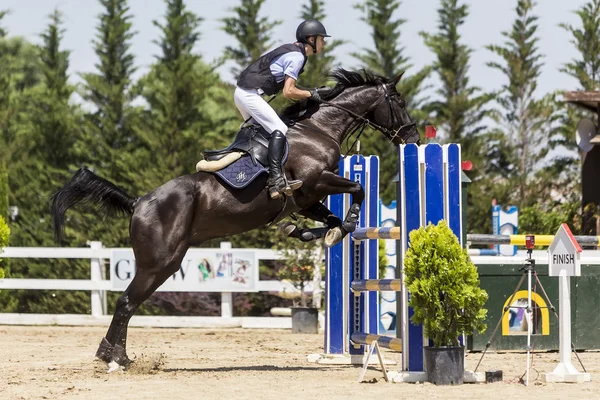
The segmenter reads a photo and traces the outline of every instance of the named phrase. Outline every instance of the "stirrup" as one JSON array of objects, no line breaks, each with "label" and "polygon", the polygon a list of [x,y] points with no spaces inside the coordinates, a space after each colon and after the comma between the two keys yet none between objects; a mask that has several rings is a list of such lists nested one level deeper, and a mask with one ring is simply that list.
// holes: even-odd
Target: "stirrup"
[{"label": "stirrup", "polygon": [[293,195],[293,191],[299,189],[303,184],[303,182],[299,180],[288,181],[283,175],[277,182],[273,184],[269,184],[269,194],[272,199],[278,199],[284,194],[289,197]]}]

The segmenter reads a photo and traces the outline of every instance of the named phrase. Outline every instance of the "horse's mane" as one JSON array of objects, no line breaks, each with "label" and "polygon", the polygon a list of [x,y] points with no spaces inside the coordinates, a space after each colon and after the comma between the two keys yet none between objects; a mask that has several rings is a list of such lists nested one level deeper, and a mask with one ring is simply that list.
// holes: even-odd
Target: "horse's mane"
[{"label": "horse's mane", "polygon": [[[334,87],[327,89],[320,89],[319,93],[322,99],[328,101],[333,99],[342,93],[346,88],[356,87],[366,85],[370,85],[374,86],[389,83],[387,78],[374,74],[367,70],[363,69],[359,71],[349,71],[342,68],[338,68],[330,73],[329,75],[336,83]],[[309,99],[296,102],[285,108],[280,114],[283,117],[290,117],[295,116],[310,108],[318,109],[316,102]]]}]

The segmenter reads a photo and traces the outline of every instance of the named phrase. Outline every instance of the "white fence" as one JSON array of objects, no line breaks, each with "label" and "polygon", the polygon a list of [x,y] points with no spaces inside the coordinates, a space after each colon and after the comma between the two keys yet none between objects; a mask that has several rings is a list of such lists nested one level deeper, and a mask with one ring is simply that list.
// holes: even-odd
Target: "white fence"
[{"label": "white fence", "polygon": [[[106,277],[105,260],[110,259],[112,249],[102,247],[102,242],[92,241],[89,248],[49,248],[8,247],[1,253],[0,258],[72,259],[90,259],[90,279],[0,279],[0,290],[24,289],[29,290],[70,290],[91,291],[91,315],[67,314],[38,314],[0,313],[0,325],[16,324],[25,325],[109,325],[112,316],[106,314],[106,292],[112,289],[111,281]],[[287,317],[232,317],[232,293],[222,292],[221,317],[135,316],[130,320],[130,326],[147,327],[217,327],[228,328],[233,327],[256,328],[291,328],[291,319]],[[259,281],[257,290],[265,292],[294,292],[293,288],[290,284],[279,281]],[[266,249],[244,249],[256,252],[258,260],[277,260],[282,257],[275,251]],[[230,242],[223,242],[220,249],[231,249]],[[307,289],[312,290],[311,284]]]}]

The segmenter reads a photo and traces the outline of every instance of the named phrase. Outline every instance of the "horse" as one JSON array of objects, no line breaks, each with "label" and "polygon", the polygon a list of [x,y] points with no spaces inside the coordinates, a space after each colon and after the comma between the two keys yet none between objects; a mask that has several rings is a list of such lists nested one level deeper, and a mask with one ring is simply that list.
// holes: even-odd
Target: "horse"
[{"label": "horse", "polygon": [[[325,224],[324,228],[302,229],[291,223],[280,225],[287,235],[305,241],[325,237],[325,245],[331,246],[341,241],[345,235],[355,230],[364,196],[362,185],[337,175],[343,140],[368,126],[380,131],[395,145],[403,143],[419,143],[419,133],[406,108],[406,101],[395,88],[402,75],[389,79],[364,71],[357,72],[339,69],[330,74],[337,84],[321,92],[321,101],[297,102],[281,113],[288,120],[293,122],[287,134],[289,153],[284,168],[286,176],[303,181],[303,186],[288,197],[271,199],[266,188],[266,174],[262,174],[244,189],[232,189],[213,173],[198,172],[174,178],[141,197],[133,197],[109,181],[98,176],[85,167],[79,169],[68,182],[51,197],[55,239],[59,242],[64,232],[65,212],[79,202],[89,202],[100,206],[103,211],[130,215],[129,235],[136,261],[136,273],[130,284],[118,299],[112,321],[96,352],[96,357],[108,364],[109,371],[122,367],[127,368],[131,362],[126,353],[127,330],[130,319],[138,307],[178,270],[188,249],[209,240],[246,232],[264,225],[275,223],[294,213]],[[327,196],[345,193],[351,194],[351,206],[343,220],[333,214],[322,202]]]}]

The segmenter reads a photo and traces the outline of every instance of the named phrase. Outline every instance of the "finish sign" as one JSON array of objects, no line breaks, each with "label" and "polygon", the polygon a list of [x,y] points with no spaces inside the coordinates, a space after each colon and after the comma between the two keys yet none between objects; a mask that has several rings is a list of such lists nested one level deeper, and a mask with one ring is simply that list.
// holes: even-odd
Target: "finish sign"
[{"label": "finish sign", "polygon": [[548,262],[549,268],[549,276],[581,276],[580,255],[582,249],[574,237],[568,225],[563,223],[560,227],[548,249],[549,258]]}]

